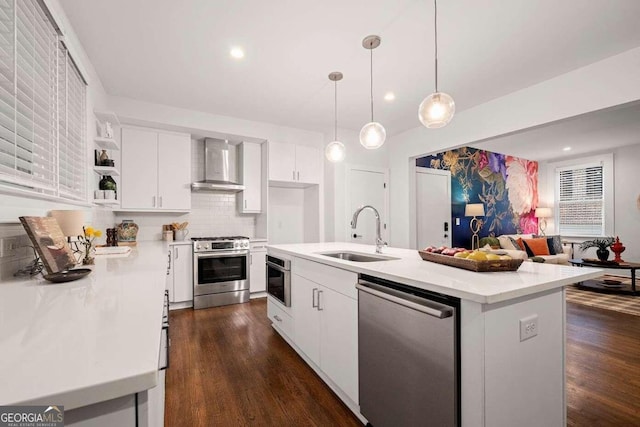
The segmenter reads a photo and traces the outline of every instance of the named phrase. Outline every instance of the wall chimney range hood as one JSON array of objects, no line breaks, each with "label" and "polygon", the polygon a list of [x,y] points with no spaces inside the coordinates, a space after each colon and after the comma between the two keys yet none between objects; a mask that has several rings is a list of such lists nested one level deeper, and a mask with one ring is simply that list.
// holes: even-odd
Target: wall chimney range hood
[{"label": "wall chimney range hood", "polygon": [[237,183],[237,172],[236,147],[229,144],[227,140],[219,140],[206,138],[205,143],[205,180],[192,183],[191,188],[194,191],[230,192],[234,193],[242,191],[246,188],[242,185]]}]

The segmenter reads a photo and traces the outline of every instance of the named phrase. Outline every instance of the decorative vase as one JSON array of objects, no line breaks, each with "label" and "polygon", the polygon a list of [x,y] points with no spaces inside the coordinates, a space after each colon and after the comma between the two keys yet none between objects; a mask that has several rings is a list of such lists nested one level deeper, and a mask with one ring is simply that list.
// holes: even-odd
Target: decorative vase
[{"label": "decorative vase", "polygon": [[116,196],[115,197],[117,200],[117,185],[115,181],[110,175],[104,175],[100,181],[99,182],[99,189],[102,190],[112,190],[114,191]]},{"label": "decorative vase", "polygon": [[605,249],[597,249],[596,253],[599,260],[602,261],[607,261],[610,253],[609,250]]},{"label": "decorative vase", "polygon": [[122,223],[117,225],[117,242],[127,242],[129,243],[136,242],[137,233],[138,233],[139,226],[132,221],[134,220],[123,220]]},{"label": "decorative vase", "polygon": [[101,152],[100,157],[99,155],[100,164],[104,166],[105,165],[108,163],[109,157],[106,150],[104,148]]},{"label": "decorative vase", "polygon": [[614,261],[617,263],[622,263],[625,261],[621,259],[620,254],[626,250],[626,247],[620,242],[619,237],[616,237],[615,243],[614,243],[610,246],[615,255]]}]

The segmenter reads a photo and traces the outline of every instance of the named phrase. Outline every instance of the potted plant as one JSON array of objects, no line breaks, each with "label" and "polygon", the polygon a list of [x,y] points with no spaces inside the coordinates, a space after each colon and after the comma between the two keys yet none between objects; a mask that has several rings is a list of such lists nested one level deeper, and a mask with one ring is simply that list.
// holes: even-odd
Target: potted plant
[{"label": "potted plant", "polygon": [[603,238],[596,238],[592,240],[588,240],[581,243],[579,247],[581,251],[594,247],[598,248],[596,251],[597,256],[600,261],[607,261],[610,253],[608,249],[614,242],[614,237],[605,237]]}]

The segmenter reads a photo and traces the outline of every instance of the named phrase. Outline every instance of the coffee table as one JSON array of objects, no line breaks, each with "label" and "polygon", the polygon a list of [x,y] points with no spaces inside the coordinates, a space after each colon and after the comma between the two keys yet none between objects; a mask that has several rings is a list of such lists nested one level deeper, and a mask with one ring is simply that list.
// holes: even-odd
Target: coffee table
[{"label": "coffee table", "polygon": [[589,280],[579,283],[578,286],[587,288],[601,292],[618,293],[637,295],[636,284],[636,270],[640,268],[640,263],[628,263],[626,262],[622,264],[602,264],[594,262],[585,261],[581,259],[572,259],[568,262],[575,266],[584,267],[582,266],[601,268],[611,269],[630,270],[631,274],[631,284],[630,288],[626,287],[620,288],[608,287],[600,280]]}]

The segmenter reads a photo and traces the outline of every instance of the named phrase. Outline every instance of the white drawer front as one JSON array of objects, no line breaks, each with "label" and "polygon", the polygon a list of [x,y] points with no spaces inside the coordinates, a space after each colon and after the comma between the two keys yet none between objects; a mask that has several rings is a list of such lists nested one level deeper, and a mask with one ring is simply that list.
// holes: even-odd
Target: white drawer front
[{"label": "white drawer front", "polygon": [[354,299],[357,299],[357,291],[355,286],[358,279],[358,274],[352,272],[310,261],[300,258],[294,258],[292,268],[292,272],[300,276],[331,289],[337,292]]},{"label": "white drawer front", "polygon": [[278,305],[278,304],[268,299],[267,304],[267,310],[268,316],[272,323],[278,326],[281,331],[290,338],[293,338],[293,319],[282,309]]}]

